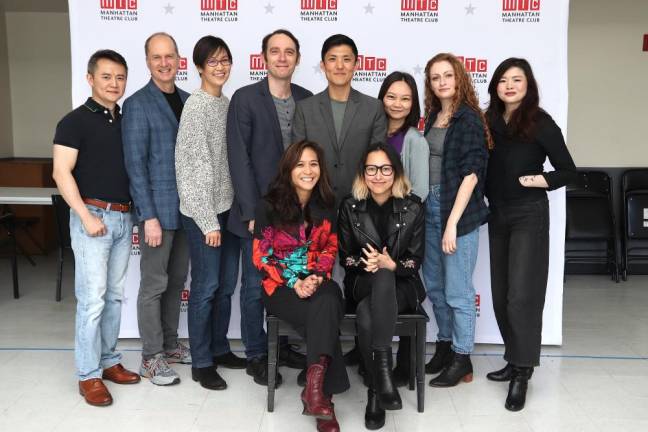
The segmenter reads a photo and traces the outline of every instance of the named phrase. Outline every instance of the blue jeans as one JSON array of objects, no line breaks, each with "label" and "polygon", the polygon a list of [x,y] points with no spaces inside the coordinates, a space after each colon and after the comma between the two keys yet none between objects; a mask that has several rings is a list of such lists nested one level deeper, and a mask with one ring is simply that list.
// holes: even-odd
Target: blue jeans
[{"label": "blue jeans", "polygon": [[121,361],[121,354],[115,351],[120,328],[122,299],[131,248],[133,223],[131,214],[104,210],[87,204],[88,210],[103,221],[107,229],[107,233],[100,237],[92,237],[88,236],[78,215],[73,209],[70,213],[70,236],[75,258],[75,292],[77,303],[75,330],[75,362],[79,381],[102,377],[103,370],[113,366]]},{"label": "blue jeans", "polygon": [[[188,327],[193,368],[203,368],[213,365],[213,356],[230,352],[227,334],[229,326],[231,307],[231,296],[235,289],[238,276],[238,256],[239,250],[236,236],[221,228],[221,247],[209,247],[205,242],[205,236],[193,220],[183,215],[182,222],[188,241],[191,263],[191,288],[188,307]],[[222,228],[226,226],[228,211],[218,215],[219,221]]]},{"label": "blue jeans", "polygon": [[457,238],[457,251],[450,255],[444,254],[441,247],[442,234],[441,230],[440,193],[440,185],[430,187],[430,192],[426,201],[426,240],[425,255],[423,265],[423,273],[428,297],[433,305],[433,309],[438,329],[437,339],[441,341],[452,341],[452,350],[461,354],[469,354],[473,351],[476,319],[475,290],[472,282],[472,278],[476,263],[478,250],[479,228]]},{"label": "blue jeans", "polygon": [[267,339],[264,327],[264,306],[262,302],[262,275],[254,265],[252,259],[253,249],[252,245],[253,241],[252,238],[239,238],[241,251],[241,261],[242,271],[240,296],[241,306],[241,326],[242,340],[245,347],[245,354],[248,359],[262,356],[267,354]]}]

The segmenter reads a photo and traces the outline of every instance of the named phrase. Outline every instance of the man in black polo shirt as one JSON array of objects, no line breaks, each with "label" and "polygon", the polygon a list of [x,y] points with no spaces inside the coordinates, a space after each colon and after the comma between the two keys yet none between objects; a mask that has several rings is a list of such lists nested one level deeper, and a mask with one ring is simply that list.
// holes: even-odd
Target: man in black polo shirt
[{"label": "man in black polo shirt", "polygon": [[125,170],[121,136],[121,115],[117,102],[124,94],[127,76],[127,63],[120,54],[110,50],[101,50],[93,54],[88,63],[87,80],[92,89],[92,96],[82,105],[65,116],[57,125],[53,148],[54,166],[53,177],[63,197],[70,207],[70,232],[75,259],[75,293],[77,300],[75,335],[75,360],[79,381],[79,391],[88,404],[100,406],[112,404],[112,398],[101,378],[120,384],[132,384],[140,381],[139,375],[124,369],[120,362],[122,354],[115,352],[120,326],[122,297],[131,247],[132,224],[128,178]]}]

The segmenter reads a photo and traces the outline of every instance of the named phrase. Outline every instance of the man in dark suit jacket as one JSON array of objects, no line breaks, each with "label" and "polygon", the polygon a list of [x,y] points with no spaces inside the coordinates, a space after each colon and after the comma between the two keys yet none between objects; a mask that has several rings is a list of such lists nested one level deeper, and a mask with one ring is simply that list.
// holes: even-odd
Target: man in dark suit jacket
[{"label": "man in dark suit jacket", "polygon": [[[232,96],[229,107],[227,123],[227,140],[230,171],[235,194],[228,221],[228,229],[239,237],[242,251],[241,308],[242,337],[248,361],[247,372],[258,384],[267,385],[267,341],[263,327],[264,317],[261,288],[261,275],[252,263],[252,235],[256,208],[259,201],[276,175],[278,163],[285,149],[291,142],[292,120],[296,102],[313,95],[310,91],[290,82],[300,57],[298,40],[288,30],[279,29],[265,36],[262,43],[262,50],[268,73],[266,79],[239,89]],[[280,362],[293,367],[305,368],[305,360],[303,356],[286,348],[280,351]]]},{"label": "man in dark suit jacket", "polygon": [[149,83],[126,100],[123,106],[122,133],[126,167],[130,181],[130,190],[135,206],[135,216],[139,223],[141,259],[140,264],[141,279],[137,303],[138,326],[143,346],[140,374],[159,386],[179,383],[180,379],[177,373],[169,367],[168,363],[192,363],[188,348],[177,340],[181,293],[184,287],[188,271],[189,255],[186,237],[181,227],[175,171],[175,147],[179,121],[183,105],[189,94],[175,86],[175,77],[179,60],[179,53],[174,39],[166,33],[157,33],[150,36],[145,43],[146,62],[152,76]]},{"label": "man in dark suit jacket", "polygon": [[322,46],[320,67],[328,79],[328,87],[320,93],[298,103],[295,114],[292,132],[293,141],[304,139],[316,142],[322,146],[325,152],[326,164],[338,204],[350,191],[362,154],[370,143],[386,141],[387,125],[381,101],[354,90],[351,85],[357,61],[358,51],[354,41],[346,35],[337,34],[328,38]]}]

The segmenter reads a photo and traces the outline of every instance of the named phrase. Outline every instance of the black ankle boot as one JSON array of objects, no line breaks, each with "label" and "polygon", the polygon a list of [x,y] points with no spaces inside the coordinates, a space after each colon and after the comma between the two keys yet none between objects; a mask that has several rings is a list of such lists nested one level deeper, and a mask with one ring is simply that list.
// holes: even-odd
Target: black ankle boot
[{"label": "black ankle boot", "polygon": [[402,401],[397,389],[394,385],[392,373],[392,349],[390,347],[385,349],[373,350],[373,379],[374,377],[373,387],[376,391],[379,404],[384,410],[397,410],[402,409]]},{"label": "black ankle boot", "polygon": [[203,368],[191,368],[193,381],[199,382],[201,386],[207,389],[214,390],[223,390],[227,388],[227,385],[224,379],[219,375],[214,366],[211,366]]},{"label": "black ankle boot", "polygon": [[410,339],[409,335],[400,337],[398,349],[396,357],[396,366],[393,370],[393,376],[394,384],[397,388],[409,385],[410,369]]},{"label": "black ankle boot", "polygon": [[[513,367],[512,363],[508,363],[505,367],[499,370],[491,372],[486,375],[487,379],[498,382],[503,382],[510,381],[512,377]],[[529,381],[533,374],[533,367],[529,376]]]},{"label": "black ankle boot", "polygon": [[452,352],[452,359],[450,363],[439,376],[433,379],[429,383],[429,385],[435,387],[452,387],[457,385],[462,380],[468,383],[472,381],[473,377],[473,369],[469,354],[460,354]]},{"label": "black ankle boot", "polygon": [[381,408],[378,402],[377,394],[373,388],[369,388],[367,394],[368,400],[365,413],[365,427],[370,430],[375,430],[379,429],[383,427],[385,423],[385,410]]},{"label": "black ankle boot", "polygon": [[533,372],[533,367],[522,367],[512,366],[512,377],[509,385],[509,389],[505,405],[505,408],[510,411],[519,411],[523,409],[525,405],[528,382]]},{"label": "black ankle boot", "polygon": [[434,355],[430,361],[426,364],[425,369],[425,374],[435,374],[441,372],[450,362],[452,358],[451,341],[437,341],[435,345],[435,351]]}]

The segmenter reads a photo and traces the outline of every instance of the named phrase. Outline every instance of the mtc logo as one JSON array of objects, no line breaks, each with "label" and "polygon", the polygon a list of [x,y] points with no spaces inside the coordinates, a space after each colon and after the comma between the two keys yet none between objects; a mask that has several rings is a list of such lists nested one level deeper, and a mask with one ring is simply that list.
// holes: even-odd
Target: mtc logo
[{"label": "mtc logo", "polygon": [[401,0],[401,11],[438,11],[438,0]]},{"label": "mtc logo", "polygon": [[187,65],[188,65],[186,57],[180,57],[179,60],[178,70],[187,70]]},{"label": "mtc logo", "polygon": [[469,57],[464,58],[463,56],[456,57],[463,63],[465,68],[467,72],[487,72],[487,59],[467,58]]},{"label": "mtc logo", "polygon": [[181,301],[183,302],[187,302],[189,299],[190,295],[190,291],[186,289],[185,289],[181,291]]},{"label": "mtc logo", "polygon": [[301,10],[336,10],[338,1],[336,0],[301,0]]},{"label": "mtc logo", "polygon": [[238,0],[201,0],[201,10],[205,11],[212,11],[217,10],[221,11],[230,10],[237,10]]},{"label": "mtc logo", "polygon": [[264,70],[266,69],[266,65],[262,54],[251,54],[250,57],[250,70]]},{"label": "mtc logo", "polygon": [[358,55],[357,61],[356,70],[361,71],[386,71],[387,67],[387,59],[370,56]]},{"label": "mtc logo", "polygon": [[540,0],[502,0],[502,5],[503,11],[540,11]]},{"label": "mtc logo", "polygon": [[137,10],[137,0],[100,0],[100,5],[101,9],[106,9],[127,10]]}]

